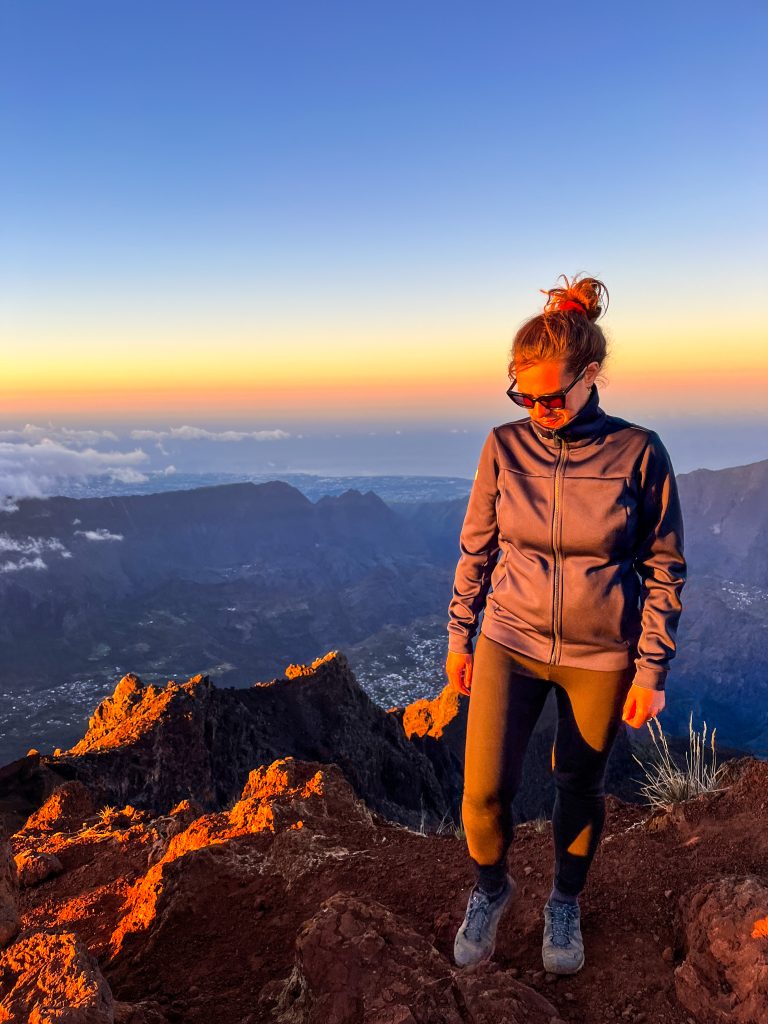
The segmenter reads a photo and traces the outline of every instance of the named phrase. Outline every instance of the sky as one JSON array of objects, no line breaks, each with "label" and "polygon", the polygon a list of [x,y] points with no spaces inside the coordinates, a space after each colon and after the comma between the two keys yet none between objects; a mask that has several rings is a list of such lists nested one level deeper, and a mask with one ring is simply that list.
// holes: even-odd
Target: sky
[{"label": "sky", "polygon": [[[66,445],[66,431],[98,431],[93,450],[142,451],[151,439],[134,433],[187,431],[187,446],[219,436],[197,450],[207,466],[230,445],[250,445],[255,463],[326,471],[333,460],[310,446],[290,460],[279,451],[283,442],[329,437],[467,432],[480,441],[491,425],[520,416],[504,394],[511,339],[562,274],[588,273],[605,281],[611,300],[601,323],[610,342],[600,390],[605,411],[703,441],[702,465],[724,422],[735,430],[724,464],[741,464],[740,425],[749,431],[749,458],[768,457],[768,343],[766,324],[767,9],[763,3],[532,4],[467,2],[290,3],[172,0],[4,0],[0,11],[0,463],[41,443]],[[451,470],[473,473],[477,446],[473,439]],[[417,471],[430,472],[429,443]]]}]

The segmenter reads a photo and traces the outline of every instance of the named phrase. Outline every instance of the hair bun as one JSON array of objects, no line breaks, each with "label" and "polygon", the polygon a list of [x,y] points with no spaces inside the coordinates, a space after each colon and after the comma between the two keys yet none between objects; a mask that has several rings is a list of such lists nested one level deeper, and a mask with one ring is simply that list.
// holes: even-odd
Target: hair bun
[{"label": "hair bun", "polygon": [[544,313],[567,313],[572,311],[583,312],[590,321],[594,321],[607,309],[608,301],[608,292],[602,281],[592,277],[581,277],[577,274],[570,283],[566,275],[560,274],[565,282],[565,287],[556,287],[548,290],[540,289],[548,298],[544,308]]}]

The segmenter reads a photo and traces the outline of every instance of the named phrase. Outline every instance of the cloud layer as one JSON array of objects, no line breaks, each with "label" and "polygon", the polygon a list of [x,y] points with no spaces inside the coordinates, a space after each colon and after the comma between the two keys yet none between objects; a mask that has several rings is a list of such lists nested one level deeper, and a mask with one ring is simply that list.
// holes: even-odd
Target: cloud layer
[{"label": "cloud layer", "polygon": [[164,438],[183,440],[208,440],[216,442],[237,442],[248,439],[259,441],[281,440],[291,437],[290,433],[277,429],[272,430],[240,431],[229,430],[223,431],[212,431],[204,428],[185,425],[180,427],[170,428],[166,431],[160,431],[144,429],[133,429],[128,436],[135,440],[160,440]]}]

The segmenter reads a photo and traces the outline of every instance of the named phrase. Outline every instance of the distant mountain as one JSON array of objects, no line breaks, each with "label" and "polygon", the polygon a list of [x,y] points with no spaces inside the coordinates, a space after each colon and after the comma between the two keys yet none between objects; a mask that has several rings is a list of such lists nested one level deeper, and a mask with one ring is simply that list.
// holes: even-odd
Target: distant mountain
[{"label": "distant mountain", "polygon": [[248,483],[150,495],[91,499],[20,499],[18,512],[0,514],[0,658],[6,695],[0,714],[4,737],[0,758],[13,757],[32,736],[45,747],[64,724],[70,737],[80,730],[86,711],[127,671],[156,676],[190,675],[198,668],[239,687],[275,675],[292,656],[310,659],[319,651],[358,643],[387,623],[407,630],[416,615],[447,607],[448,568],[436,566],[424,549],[422,536],[373,493],[348,492],[313,503],[288,483],[274,482],[257,485]]},{"label": "distant mountain", "polygon": [[712,576],[725,580],[737,581],[747,590],[753,587],[764,594],[768,593],[768,459],[752,464],[714,471],[701,469],[679,476],[679,487],[685,515],[686,554],[699,577]]},{"label": "distant mountain", "polygon": [[[241,687],[276,676],[291,657],[310,660],[326,649],[343,649],[366,692],[382,707],[435,697],[443,689],[447,612],[467,495],[446,500],[384,502],[375,492],[351,490],[312,501],[290,483],[238,483],[153,494],[96,498],[21,499],[15,512],[0,512],[0,764],[24,752],[31,743],[43,749],[75,740],[91,709],[128,672],[164,682],[203,672],[225,686]],[[704,718],[723,744],[768,755],[768,462],[679,475],[690,572],[664,716],[666,730],[686,735],[691,709],[698,728]],[[417,480],[415,495],[423,494],[423,480]]]},{"label": "distant mountain", "polygon": [[690,569],[678,639],[679,649],[668,683],[670,699],[664,713],[666,730],[684,732],[692,709],[695,721],[707,721],[710,728],[717,726],[717,739],[768,757],[768,459],[754,464],[715,471],[698,470],[678,477],[685,527],[685,550]]},{"label": "distant mountain", "polygon": [[456,497],[467,497],[472,483],[471,478],[430,475],[325,475],[305,472],[257,473],[234,473],[217,471],[201,472],[178,471],[170,474],[152,470],[145,480],[134,481],[120,480],[108,473],[80,478],[74,477],[63,480],[57,493],[70,498],[92,498],[151,494],[241,483],[263,484],[277,480],[292,485],[313,502],[324,496],[338,496],[351,489],[363,493],[372,489],[387,503],[411,503],[423,501],[447,500]]}]

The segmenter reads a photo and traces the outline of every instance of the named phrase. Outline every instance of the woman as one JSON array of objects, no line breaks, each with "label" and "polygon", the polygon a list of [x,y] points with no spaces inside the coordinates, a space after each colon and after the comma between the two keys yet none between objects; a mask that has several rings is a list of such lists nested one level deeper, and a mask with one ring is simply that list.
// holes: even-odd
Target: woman
[{"label": "woman", "polygon": [[[476,880],[454,945],[455,962],[461,966],[491,957],[500,916],[518,888],[506,869],[506,853],[514,835],[511,804],[519,786],[525,749],[550,689],[554,687],[559,714],[551,761],[556,793],[552,816],[555,857],[553,888],[544,907],[543,962],[548,971],[573,974],[585,963],[578,900],[599,841],[605,814],[604,778],[607,761],[622,720],[637,729],[663,709],[665,680],[674,654],[687,566],[683,554],[683,526],[675,477],[667,451],[656,432],[602,411],[595,379],[606,358],[606,338],[596,322],[608,297],[603,282],[590,277],[566,279],[564,288],[548,289],[544,311],[525,322],[515,336],[509,367],[509,397],[528,414],[491,429],[483,445],[461,533],[460,552],[449,609],[447,677],[458,690],[471,698],[468,711],[462,817]],[[474,650],[472,644],[481,610],[484,615]]]}]

